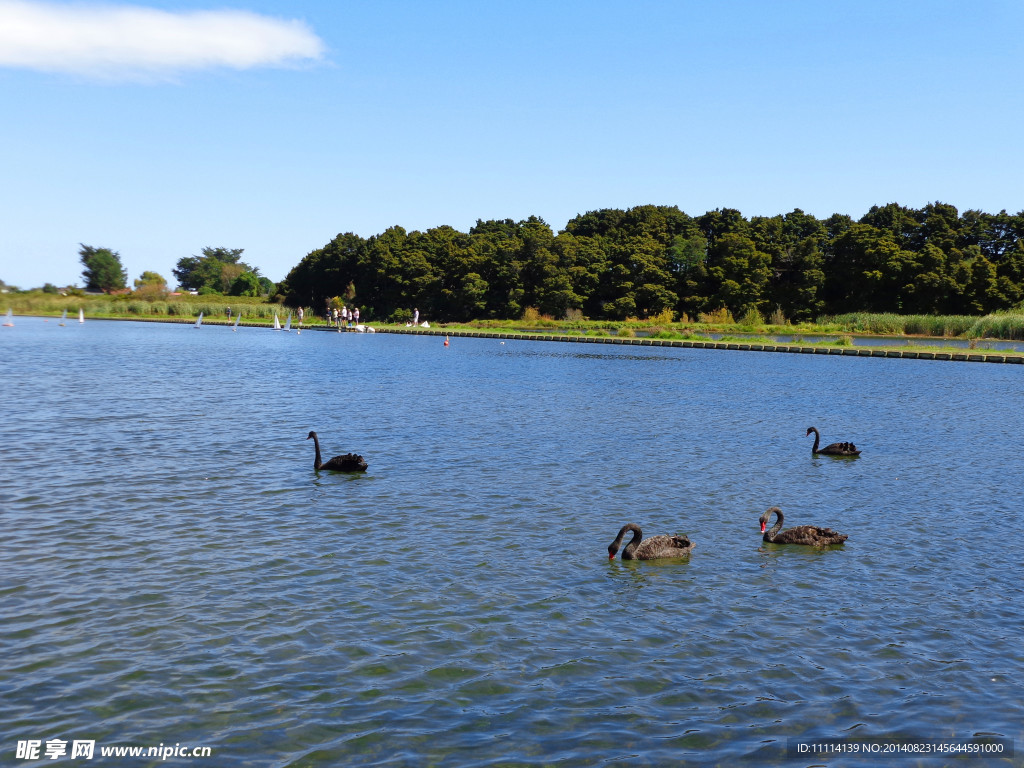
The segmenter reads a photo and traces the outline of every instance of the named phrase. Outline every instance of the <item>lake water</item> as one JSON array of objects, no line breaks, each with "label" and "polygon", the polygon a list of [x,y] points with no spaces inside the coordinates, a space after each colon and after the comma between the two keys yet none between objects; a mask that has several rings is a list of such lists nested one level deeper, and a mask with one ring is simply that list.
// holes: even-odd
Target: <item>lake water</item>
[{"label": "lake water", "polygon": [[[1024,680],[1020,441],[1024,431],[1024,366],[482,339],[359,334],[91,321],[64,327],[36,318],[16,318],[16,327],[0,329],[3,563],[0,580],[0,765],[90,764],[83,759],[15,759],[18,741],[89,740],[100,746],[209,746],[212,758],[93,760],[100,765],[357,766],[824,765],[821,758],[789,756],[798,742],[873,737],[905,743],[1001,736],[1018,752],[1002,758],[838,757],[827,765],[1024,765]],[[625,522],[639,523],[646,534],[685,533],[696,543],[693,555],[681,561],[609,562],[605,548]],[[821,552],[762,543],[757,518],[771,504],[785,510],[787,525],[822,524],[850,535],[846,546]],[[327,456],[357,451],[370,463],[366,475],[315,474],[309,430],[318,431]],[[852,439],[864,451],[859,460],[813,457],[804,431],[814,424],[829,442]]]}]

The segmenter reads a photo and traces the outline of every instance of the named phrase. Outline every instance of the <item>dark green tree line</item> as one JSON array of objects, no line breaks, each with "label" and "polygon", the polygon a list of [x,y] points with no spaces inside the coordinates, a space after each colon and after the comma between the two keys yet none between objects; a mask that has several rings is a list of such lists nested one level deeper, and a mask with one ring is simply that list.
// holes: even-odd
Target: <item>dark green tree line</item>
[{"label": "dark green tree line", "polygon": [[1012,307],[1024,300],[1024,212],[990,214],[935,202],[916,210],[895,204],[872,207],[859,221],[840,213],[821,220],[798,209],[777,216],[747,218],[735,209],[718,209],[694,218],[673,206],[640,206],[626,210],[605,208],[576,216],[557,234],[541,219],[479,221],[465,234],[449,226],[409,232],[398,225],[368,239],[346,232],[300,260],[279,288],[288,302],[320,308],[330,298],[355,289],[365,317],[384,319],[417,306],[422,316],[442,320],[518,318],[528,306],[558,318],[575,309],[596,320],[656,316],[668,310],[689,317],[726,308],[737,318],[754,309],[766,316],[777,310],[793,321],[812,319],[823,313],[858,311],[913,313],[974,314]]}]

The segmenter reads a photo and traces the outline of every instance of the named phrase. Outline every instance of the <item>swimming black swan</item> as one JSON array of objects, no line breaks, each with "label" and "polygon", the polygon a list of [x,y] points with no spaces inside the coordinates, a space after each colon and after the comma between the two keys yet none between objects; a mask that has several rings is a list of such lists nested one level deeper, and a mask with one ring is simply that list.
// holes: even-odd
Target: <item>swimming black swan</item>
[{"label": "swimming black swan", "polygon": [[[780,544],[797,544],[822,547],[843,543],[849,537],[831,529],[808,525],[794,527],[780,532],[784,520],[782,510],[777,507],[771,507],[762,514],[759,519],[764,542]],[[765,532],[766,524],[771,518],[772,513],[777,514],[777,521],[770,531]]]},{"label": "swimming black swan", "polygon": [[323,469],[328,470],[344,472],[362,472],[367,470],[368,466],[361,455],[351,453],[334,457],[324,464],[321,459],[321,454],[318,437],[316,431],[310,431],[306,439],[314,439],[315,451],[314,469],[319,470]]},{"label": "swimming black swan", "polygon": [[814,443],[812,447],[812,454],[820,454],[842,456],[857,456],[861,453],[852,442],[839,442],[830,444],[819,450],[820,434],[816,427],[808,427],[805,437],[813,433],[815,437]]},{"label": "swimming black swan", "polygon": [[649,560],[663,558],[681,557],[690,554],[694,545],[686,536],[664,535],[655,536],[642,540],[642,530],[638,525],[630,523],[623,526],[614,540],[608,547],[609,559],[614,558],[627,531],[632,531],[634,535],[632,539],[622,551],[622,560]]}]

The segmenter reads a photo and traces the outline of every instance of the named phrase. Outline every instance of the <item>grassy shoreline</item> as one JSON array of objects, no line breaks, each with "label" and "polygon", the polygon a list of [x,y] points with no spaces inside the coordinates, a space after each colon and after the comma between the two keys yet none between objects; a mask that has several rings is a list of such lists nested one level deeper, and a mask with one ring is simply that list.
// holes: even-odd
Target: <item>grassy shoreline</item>
[{"label": "grassy shoreline", "polygon": [[[935,339],[935,345],[871,344],[869,349],[884,351],[908,350],[940,353],[1005,354],[987,346],[994,341],[1024,341],[1024,313],[1016,312],[979,316],[905,316],[859,313],[820,319],[818,323],[784,324],[729,322],[664,322],[662,318],[651,320],[605,321],[590,320],[558,321],[536,315],[524,320],[487,320],[433,324],[431,329],[452,333],[509,334],[515,336],[535,335],[580,337],[584,340],[613,339],[640,339],[667,342],[699,342],[718,341],[734,344],[791,345],[864,349],[865,345],[855,345],[855,338],[894,337],[907,340]],[[125,296],[66,296],[35,292],[4,294],[0,314],[10,308],[16,314],[58,318],[65,308],[71,317],[83,308],[88,318],[194,323],[201,311],[207,324],[231,324],[239,312],[245,327],[271,327],[276,313],[282,322],[292,312],[294,325],[298,324],[295,311],[285,305],[252,298],[218,296],[181,296],[152,301]],[[306,314],[303,328],[330,329],[324,319]],[[406,325],[363,320],[381,331],[403,331]],[[941,343],[953,339],[967,342],[968,348]],[[771,337],[792,337],[792,341],[777,341]],[[806,337],[827,337],[812,342]]]}]

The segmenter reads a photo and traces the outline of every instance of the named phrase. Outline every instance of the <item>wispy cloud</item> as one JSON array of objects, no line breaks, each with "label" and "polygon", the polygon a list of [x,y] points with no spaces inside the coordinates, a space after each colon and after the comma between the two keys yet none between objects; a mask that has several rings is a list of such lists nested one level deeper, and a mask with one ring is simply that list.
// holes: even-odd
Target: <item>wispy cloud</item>
[{"label": "wispy cloud", "polygon": [[211,68],[243,69],[293,65],[322,58],[325,44],[301,21],[274,18],[243,11],[210,11],[170,12],[132,5],[96,5],[0,0],[0,66],[112,79],[160,78],[195,70]]}]

